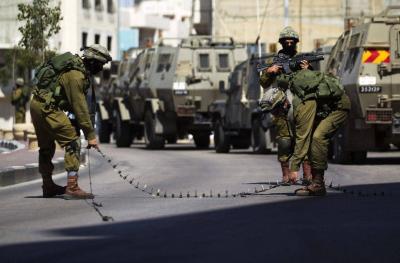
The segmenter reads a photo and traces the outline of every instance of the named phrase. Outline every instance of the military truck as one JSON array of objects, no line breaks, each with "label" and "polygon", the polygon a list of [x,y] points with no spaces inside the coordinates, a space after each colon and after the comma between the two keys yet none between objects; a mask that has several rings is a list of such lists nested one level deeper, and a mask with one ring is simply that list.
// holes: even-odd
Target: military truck
[{"label": "military truck", "polygon": [[238,149],[246,149],[252,146],[254,153],[265,153],[276,149],[275,132],[270,114],[262,114],[258,106],[258,102],[261,97],[263,91],[259,83],[259,74],[257,71],[256,66],[264,60],[273,55],[265,55],[261,59],[251,58],[237,65],[234,70],[230,75],[228,87],[220,92],[227,94],[227,100],[216,100],[210,108],[213,117],[214,139],[215,149],[217,153],[225,153],[229,152],[231,148]]},{"label": "military truck", "polygon": [[347,125],[340,130],[333,140],[332,147],[332,160],[339,163],[354,162],[358,163],[365,161],[368,150],[388,150],[390,143],[400,147],[400,22],[400,6],[391,6],[380,14],[365,21],[345,32],[340,36],[333,48],[325,70],[338,76],[352,102],[352,108]]},{"label": "military truck", "polygon": [[162,41],[153,48],[147,48],[138,55],[129,71],[127,81],[127,88],[122,89],[122,96],[114,101],[115,135],[118,147],[128,147],[135,137],[144,136],[147,147],[153,149],[164,148],[165,142],[174,143],[179,139],[192,134],[196,147],[201,148],[209,147],[212,128],[209,107],[212,102],[226,97],[219,90],[225,89],[228,81],[228,75],[238,63],[246,60],[247,56],[244,44],[235,43],[232,39],[215,41],[211,37],[203,36],[193,36],[182,40],[178,46],[167,45],[166,41]]}]

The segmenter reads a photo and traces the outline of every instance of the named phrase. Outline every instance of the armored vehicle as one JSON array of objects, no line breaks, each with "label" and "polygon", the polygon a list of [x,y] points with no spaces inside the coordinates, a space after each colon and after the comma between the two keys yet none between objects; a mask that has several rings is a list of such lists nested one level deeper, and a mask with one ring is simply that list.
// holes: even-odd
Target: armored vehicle
[{"label": "armored vehicle", "polygon": [[[236,66],[229,79],[229,84],[227,88],[219,91],[226,94],[228,99],[215,101],[209,109],[213,114],[214,140],[216,153],[227,153],[232,147],[236,149],[246,149],[252,146],[254,152],[259,153],[264,153],[276,149],[275,135],[270,114],[262,114],[258,106],[258,102],[261,97],[263,91],[259,83],[259,74],[256,67],[261,61],[258,59],[251,58]],[[264,56],[263,59],[267,58],[272,56]]]},{"label": "armored vehicle", "polygon": [[366,159],[367,151],[376,149],[383,150],[388,148],[391,143],[400,147],[400,22],[400,6],[393,6],[388,8],[380,14],[352,28],[341,35],[334,46],[328,61],[326,71],[338,76],[352,102],[352,110],[347,124],[335,137],[332,144],[332,159],[338,163],[353,162],[361,162]]},{"label": "armored vehicle", "polygon": [[247,56],[245,45],[235,43],[232,39],[228,41],[214,41],[209,37],[194,36],[182,40],[178,46],[165,45],[165,40],[153,48],[147,48],[139,54],[130,68],[126,79],[127,87],[123,89],[121,98],[114,100],[115,134],[117,146],[129,146],[135,137],[144,136],[147,148],[159,149],[164,147],[165,142],[173,143],[189,134],[193,135],[194,142],[199,149],[209,147],[212,128],[209,107],[213,101],[225,98],[225,94],[220,93],[218,89],[224,89],[227,85],[228,75],[238,63],[246,60]]}]

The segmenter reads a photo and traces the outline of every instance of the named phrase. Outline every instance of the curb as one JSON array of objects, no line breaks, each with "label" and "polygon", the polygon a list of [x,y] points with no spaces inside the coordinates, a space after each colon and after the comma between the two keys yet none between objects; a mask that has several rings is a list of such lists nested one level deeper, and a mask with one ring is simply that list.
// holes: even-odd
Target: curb
[{"label": "curb", "polygon": [[[41,178],[38,167],[38,163],[33,163],[20,166],[15,166],[7,167],[1,170],[0,171],[0,188],[6,186],[12,185],[24,182],[30,181]],[[53,174],[61,173],[65,171],[64,166],[64,157],[60,157],[52,161],[54,168]],[[81,164],[86,164],[87,159],[86,152],[81,152]]]}]

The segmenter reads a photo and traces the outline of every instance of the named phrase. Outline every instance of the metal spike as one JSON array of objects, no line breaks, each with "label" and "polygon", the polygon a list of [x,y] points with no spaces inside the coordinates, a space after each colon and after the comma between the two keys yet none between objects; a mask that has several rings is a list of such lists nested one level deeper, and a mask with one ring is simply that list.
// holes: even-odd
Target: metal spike
[{"label": "metal spike", "polygon": [[118,166],[114,164],[112,167],[113,167],[114,169]]},{"label": "metal spike", "polygon": [[123,172],[120,170],[118,170],[118,173],[121,174]]},{"label": "metal spike", "polygon": [[138,189],[139,187],[139,183],[138,181],[135,187],[136,188]]},{"label": "metal spike", "polygon": [[198,197],[197,192],[197,190],[195,190],[195,196],[193,197],[197,198]]},{"label": "metal spike", "polygon": [[157,194],[155,195],[160,196],[160,189],[157,189]]},{"label": "metal spike", "polygon": [[189,198],[190,198],[190,192],[187,192],[187,193],[186,197]]},{"label": "metal spike", "polygon": [[213,193],[211,189],[210,191],[210,197],[212,198],[213,197]]},{"label": "metal spike", "polygon": [[228,198],[229,194],[228,190],[226,190],[225,193],[225,197]]},{"label": "metal spike", "polygon": [[204,199],[206,197],[205,193],[203,193],[202,196]]},{"label": "metal spike", "polygon": [[171,198],[174,198],[175,197],[174,193],[172,193]]},{"label": "metal spike", "polygon": [[182,198],[183,197],[182,192],[180,192],[179,197],[180,198]]},{"label": "metal spike", "polygon": [[217,196],[219,199],[221,197],[220,193],[218,193]]},{"label": "metal spike", "polygon": [[131,185],[133,183],[134,179],[133,177],[129,182]]},{"label": "metal spike", "polygon": [[167,192],[165,190],[164,194],[164,198],[167,198]]},{"label": "metal spike", "polygon": [[108,159],[108,162],[111,163],[111,159]]}]

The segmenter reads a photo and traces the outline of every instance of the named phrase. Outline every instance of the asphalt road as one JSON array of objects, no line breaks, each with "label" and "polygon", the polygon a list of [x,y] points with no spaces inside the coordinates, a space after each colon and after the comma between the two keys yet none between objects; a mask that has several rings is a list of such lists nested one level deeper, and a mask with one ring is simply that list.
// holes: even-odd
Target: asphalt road
[{"label": "asphalt road", "polygon": [[[330,165],[327,175],[327,183],[333,182],[346,192],[330,189],[328,196],[321,198],[315,197],[301,198],[293,195],[294,190],[300,186],[281,187],[246,197],[231,197],[238,192],[266,189],[280,179],[280,169],[275,155],[255,155],[247,151],[235,151],[229,154],[217,154],[212,150],[196,151],[192,145],[170,146],[162,151],[149,151],[139,144],[125,149],[118,149],[111,145],[102,145],[102,151],[112,158],[110,163],[95,152],[90,153],[93,192],[97,195],[95,201],[104,205],[98,209],[104,215],[113,217],[114,222],[104,222],[88,201],[69,201],[59,198],[41,199],[40,181],[31,182],[0,189],[0,262],[267,262],[400,262],[400,152],[378,153],[369,153],[368,163],[364,165]],[[88,167],[81,169],[80,184],[84,189],[89,190]],[[156,198],[135,188],[136,181],[145,191],[156,193],[158,188],[162,197],[166,193],[169,198]],[[65,183],[65,175],[56,175],[57,183]],[[211,190],[214,198],[193,198],[196,191],[198,196],[209,196]],[[189,193],[192,198],[178,198],[181,192],[184,197]],[[118,170],[127,179],[122,179],[118,174]],[[128,184],[133,177],[134,184]],[[110,165],[118,165],[114,170]],[[230,197],[225,199],[226,191]]]}]

